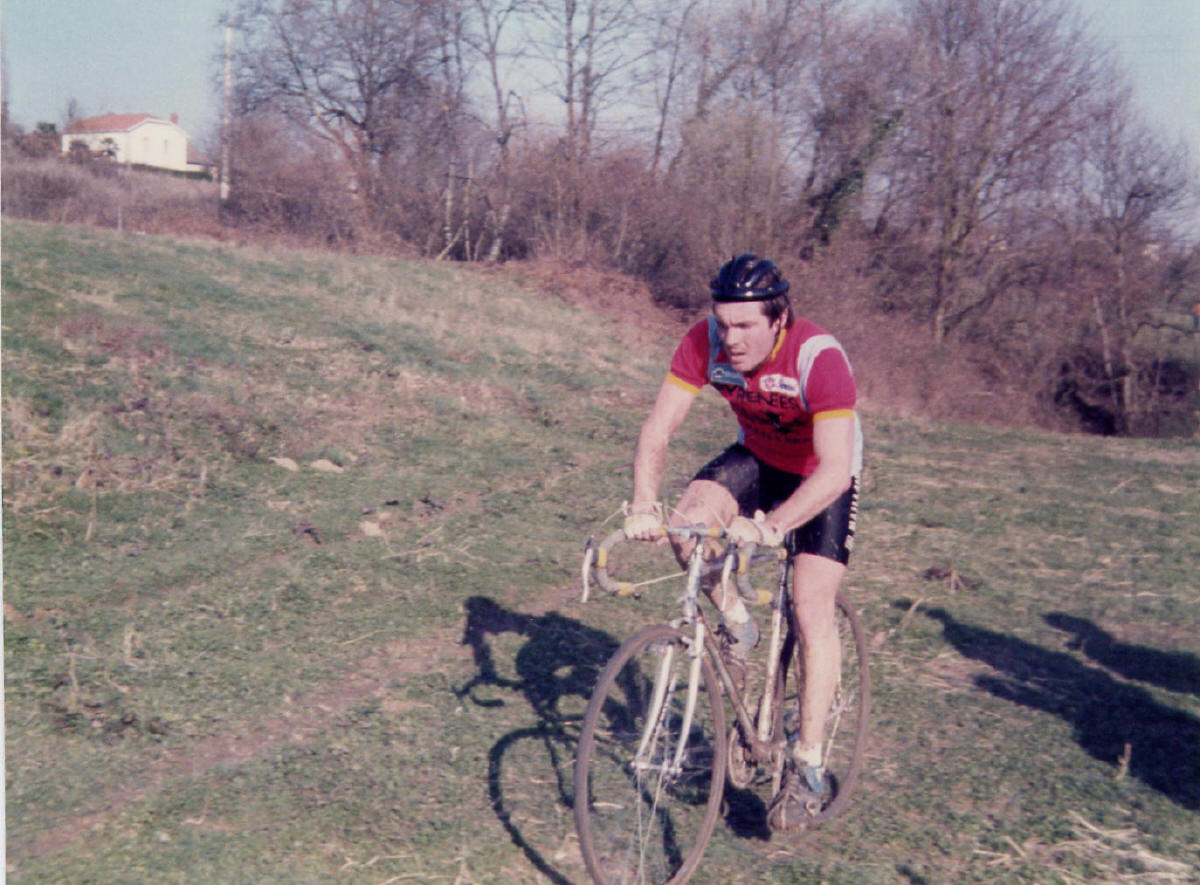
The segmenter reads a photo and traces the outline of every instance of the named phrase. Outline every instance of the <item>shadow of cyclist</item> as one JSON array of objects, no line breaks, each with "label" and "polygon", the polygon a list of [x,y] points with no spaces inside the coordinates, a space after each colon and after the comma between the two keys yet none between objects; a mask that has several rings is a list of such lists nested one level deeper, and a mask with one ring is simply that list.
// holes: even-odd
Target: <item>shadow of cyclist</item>
[{"label": "shadow of cyclist", "polygon": [[739,789],[727,784],[724,796],[724,820],[727,827],[738,837],[766,842],[771,839],[772,834],[767,822],[768,808],[762,799],[749,789]]},{"label": "shadow of cyclist", "polygon": [[[536,616],[505,609],[487,597],[475,596],[467,600],[463,644],[470,645],[479,673],[457,691],[460,698],[470,696],[479,706],[495,706],[504,702],[474,697],[474,689],[480,686],[495,686],[521,691],[546,725],[561,725],[556,704],[565,695],[589,696],[602,668],[619,644],[607,634],[554,612]],[[518,679],[505,678],[498,673],[489,637],[512,632],[528,639],[513,659]]]},{"label": "shadow of cyclist", "polygon": [[1145,689],[1118,681],[1098,668],[1087,666],[1065,652],[1050,651],[1020,639],[958,621],[943,609],[930,609],[926,615],[942,623],[945,637],[962,655],[981,661],[998,671],[998,675],[977,675],[975,684],[997,696],[1031,708],[1053,713],[1072,724],[1078,744],[1096,759],[1112,764],[1122,755],[1126,742],[1131,746],[1128,773],[1187,809],[1200,809],[1200,719],[1158,702]]},{"label": "shadow of cyclist", "polygon": [[[560,711],[560,703],[565,697],[589,698],[607,661],[616,651],[620,643],[608,634],[554,612],[535,616],[507,609],[488,597],[477,596],[467,599],[463,643],[471,647],[478,672],[455,692],[458,697],[485,708],[504,707],[505,699],[485,696],[479,689],[491,687],[520,692],[538,717],[532,725],[511,731],[499,739],[488,752],[488,793],[497,817],[534,866],[556,884],[570,881],[546,857],[556,851],[543,834],[524,824],[531,803],[540,802],[544,818],[552,811],[569,819],[574,804],[573,764],[581,720]],[[725,795],[725,823],[737,836],[766,841],[771,835],[766,823],[766,806],[752,791],[727,788]],[[530,741],[543,748],[544,759],[517,785],[517,760],[533,752]],[[527,639],[509,660],[497,659],[495,639],[508,633]],[[553,795],[531,796],[530,779],[540,782],[555,777]],[[642,694],[631,686],[626,694],[631,698]],[[515,678],[502,674],[515,670]],[[613,709],[608,715],[619,715],[621,711]]]},{"label": "shadow of cyclist", "polygon": [[1086,619],[1060,612],[1044,614],[1043,619],[1054,628],[1073,635],[1067,647],[1081,650],[1086,656],[1113,672],[1125,678],[1149,683],[1174,692],[1187,693],[1200,697],[1200,659],[1196,655],[1177,651],[1167,651],[1121,642],[1109,633]]},{"label": "shadow of cyclist", "polygon": [[[505,706],[505,700],[480,696],[479,687],[492,686],[521,692],[537,717],[534,724],[506,733],[489,751],[487,784],[493,808],[513,841],[545,876],[555,883],[566,885],[570,880],[553,867],[543,852],[556,850],[532,831],[539,814],[526,814],[531,806],[568,820],[574,802],[572,776],[579,724],[578,717],[564,715],[558,707],[566,696],[589,697],[603,667],[619,645],[610,635],[554,612],[536,616],[506,609],[488,597],[476,596],[467,600],[463,644],[471,646],[478,673],[455,692],[483,708]],[[501,676],[501,669],[508,670],[506,661],[497,661],[492,641],[503,634],[515,634],[526,639],[511,660],[517,678]],[[529,740],[545,750],[534,770],[522,777],[517,760],[532,752]],[[556,787],[548,791],[539,785],[552,776]]]}]

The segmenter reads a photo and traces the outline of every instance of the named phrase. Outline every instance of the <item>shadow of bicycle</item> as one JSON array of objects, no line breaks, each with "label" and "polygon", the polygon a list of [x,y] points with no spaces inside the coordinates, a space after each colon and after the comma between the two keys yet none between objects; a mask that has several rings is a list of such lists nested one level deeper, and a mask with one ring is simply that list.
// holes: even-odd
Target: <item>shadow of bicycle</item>
[{"label": "shadow of bicycle", "polygon": [[553,882],[568,885],[572,880],[562,870],[581,868],[573,821],[573,764],[584,708],[604,665],[619,645],[612,636],[554,612],[535,616],[507,609],[486,597],[476,596],[467,600],[463,643],[471,647],[478,673],[457,691],[459,697],[486,709],[508,705],[503,697],[488,696],[488,687],[518,693],[531,708],[534,722],[505,734],[489,751],[487,782],[492,807],[513,842],[542,874]]}]

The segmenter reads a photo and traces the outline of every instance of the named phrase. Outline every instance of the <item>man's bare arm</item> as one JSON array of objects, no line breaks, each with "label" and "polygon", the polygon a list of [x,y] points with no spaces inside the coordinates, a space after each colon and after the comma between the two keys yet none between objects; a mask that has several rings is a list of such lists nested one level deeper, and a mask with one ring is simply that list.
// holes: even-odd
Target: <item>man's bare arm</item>
[{"label": "man's bare arm", "polygon": [[654,406],[642,426],[634,458],[633,473],[633,508],[657,502],[659,492],[666,467],[667,449],[670,438],[683,422],[695,398],[694,393],[679,386],[668,379],[662,384]]},{"label": "man's bare arm", "polygon": [[814,425],[814,451],[819,461],[817,468],[797,489],[794,493],[767,516],[766,521],[785,532],[804,524],[827,508],[851,486],[856,434],[856,419],[851,415],[818,420]]}]

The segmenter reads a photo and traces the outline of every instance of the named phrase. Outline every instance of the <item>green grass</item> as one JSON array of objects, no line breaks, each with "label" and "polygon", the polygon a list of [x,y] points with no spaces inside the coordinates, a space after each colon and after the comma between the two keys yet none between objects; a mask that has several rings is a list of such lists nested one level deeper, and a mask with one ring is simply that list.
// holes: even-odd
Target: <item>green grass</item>
[{"label": "green grass", "polygon": [[[11,882],[582,882],[569,808],[574,731],[591,682],[621,638],[670,609],[671,592],[579,603],[578,560],[586,536],[605,532],[628,489],[631,448],[674,342],[525,290],[514,277],[439,264],[253,249],[6,222],[3,272],[4,550],[8,877]],[[1190,881],[1200,875],[1200,533],[1200,449],[1195,442],[1108,440],[866,415],[868,465],[849,589],[874,639],[875,717],[868,770],[851,811],[819,833],[767,842],[720,826],[696,882]],[[672,450],[671,491],[733,433],[723,404],[704,396]]]}]

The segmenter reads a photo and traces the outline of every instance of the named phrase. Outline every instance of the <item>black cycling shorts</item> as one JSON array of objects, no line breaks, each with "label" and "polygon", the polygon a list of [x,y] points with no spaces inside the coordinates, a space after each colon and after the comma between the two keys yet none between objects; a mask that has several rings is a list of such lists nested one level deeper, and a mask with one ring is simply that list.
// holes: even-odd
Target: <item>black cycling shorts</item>
[{"label": "black cycling shorts", "polygon": [[[805,477],[783,471],[762,462],[740,443],[731,446],[703,467],[692,479],[713,481],[730,491],[737,502],[741,515],[752,518],[757,509],[768,513],[789,497],[804,481]],[[791,555],[806,553],[828,558],[846,565],[853,547],[857,513],[858,478],[854,477],[848,490],[826,509],[807,523],[789,532],[785,538],[785,546]]]}]

